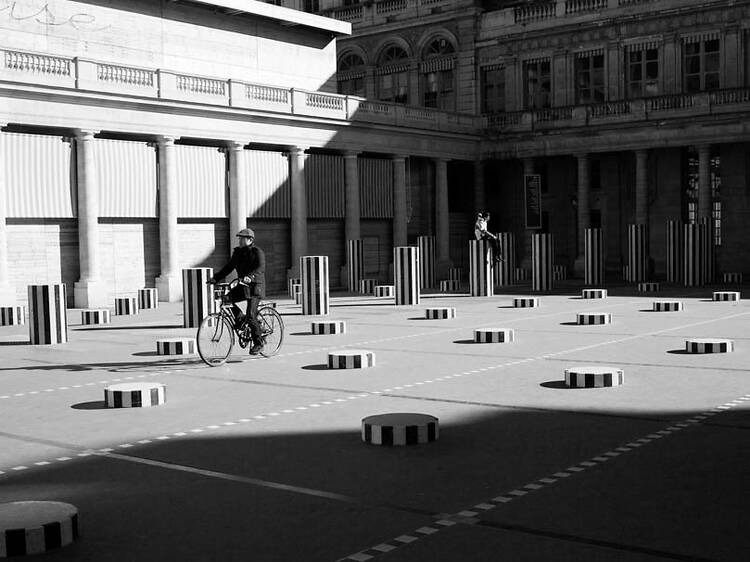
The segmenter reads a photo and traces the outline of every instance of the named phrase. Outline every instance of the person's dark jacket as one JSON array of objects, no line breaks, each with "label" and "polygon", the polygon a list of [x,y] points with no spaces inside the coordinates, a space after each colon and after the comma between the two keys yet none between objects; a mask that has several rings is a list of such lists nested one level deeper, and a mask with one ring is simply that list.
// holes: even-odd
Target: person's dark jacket
[{"label": "person's dark jacket", "polygon": [[235,247],[229,262],[218,272],[213,276],[218,282],[225,277],[233,270],[235,270],[239,279],[242,280],[246,277],[252,278],[249,286],[243,286],[245,298],[258,297],[265,298],[265,256],[262,249],[254,245],[253,246]]}]

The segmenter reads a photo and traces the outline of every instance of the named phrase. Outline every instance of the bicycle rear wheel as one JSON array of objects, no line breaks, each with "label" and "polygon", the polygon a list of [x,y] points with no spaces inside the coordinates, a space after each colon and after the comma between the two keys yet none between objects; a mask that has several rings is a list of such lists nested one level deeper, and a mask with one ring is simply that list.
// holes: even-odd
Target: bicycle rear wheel
[{"label": "bicycle rear wheel", "polygon": [[234,344],[234,334],[232,326],[224,316],[218,313],[212,313],[203,319],[198,329],[196,340],[198,352],[202,360],[209,366],[214,367],[222,365],[230,354]]},{"label": "bicycle rear wheel", "polygon": [[258,311],[258,321],[260,325],[261,335],[264,341],[264,346],[260,353],[265,357],[269,357],[275,355],[282,345],[284,333],[284,326],[282,318],[278,312],[273,307],[261,307]]}]

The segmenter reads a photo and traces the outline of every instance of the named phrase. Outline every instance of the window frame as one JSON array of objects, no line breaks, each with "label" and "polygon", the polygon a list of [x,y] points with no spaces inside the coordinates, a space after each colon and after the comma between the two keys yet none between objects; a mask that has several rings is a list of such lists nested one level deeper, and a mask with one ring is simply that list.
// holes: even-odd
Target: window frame
[{"label": "window frame", "polygon": [[[546,58],[534,59],[522,62],[523,89],[523,106],[525,110],[537,110],[552,107],[552,70],[551,58],[545,57]],[[529,70],[533,67],[539,74],[535,82],[542,85],[542,89],[538,92],[536,87],[533,97],[529,86],[530,84]],[[546,74],[538,69],[546,64]],[[537,103],[536,98],[538,93],[541,98],[541,102]],[[548,91],[544,91],[543,86],[546,82]]]}]

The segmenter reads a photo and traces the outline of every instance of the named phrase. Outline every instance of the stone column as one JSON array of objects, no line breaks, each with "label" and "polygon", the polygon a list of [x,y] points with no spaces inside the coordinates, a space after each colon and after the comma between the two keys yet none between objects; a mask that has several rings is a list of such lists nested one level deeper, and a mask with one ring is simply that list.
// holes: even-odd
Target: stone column
[{"label": "stone column", "polygon": [[166,137],[160,137],[157,144],[158,148],[159,174],[159,224],[161,269],[160,276],[155,279],[160,301],[174,302],[182,299],[182,278],[179,270],[178,235],[177,218],[178,214],[175,172],[174,138]]},{"label": "stone column", "polygon": [[[360,208],[360,196],[358,162],[358,152],[352,151],[345,151],[344,156],[345,204],[345,218],[344,255],[348,255],[348,244],[350,240],[354,240],[361,239]],[[345,287],[348,283],[348,268],[349,264],[345,263],[341,268],[341,278]]]},{"label": "stone column", "polygon": [[636,164],[635,208],[635,224],[641,224],[648,225],[648,187],[647,172],[648,150],[635,150]]},{"label": "stone column", "polygon": [[393,247],[407,246],[407,227],[406,166],[405,168],[406,157],[402,155],[397,155],[392,157],[393,169]]},{"label": "stone column", "polygon": [[244,147],[245,143],[241,141],[233,141],[229,143],[228,153],[229,161],[229,174],[228,178],[230,215],[229,236],[230,254],[235,244],[236,240],[235,235],[238,231],[247,227],[247,192],[246,194],[247,178],[244,154]]},{"label": "stone column", "polygon": [[299,277],[299,258],[307,254],[307,244],[308,240],[306,191],[304,169],[306,157],[305,152],[305,147],[295,147],[290,148],[288,153],[289,163],[289,174],[291,197],[291,265],[289,272],[289,277],[295,278]]},{"label": "stone column", "polygon": [[586,230],[590,225],[590,175],[589,154],[576,154],[577,162],[577,222],[576,231],[577,235],[576,252],[576,257],[574,269],[577,276],[583,276],[585,268],[585,234]]},{"label": "stone column", "polygon": [[710,164],[711,145],[702,145],[698,147],[699,175],[698,196],[697,219],[712,218],[712,194]]},{"label": "stone column", "polygon": [[472,223],[475,218],[477,213],[485,209],[486,200],[485,196],[484,173],[485,168],[484,161],[480,160],[476,160],[474,163],[474,208],[471,217]]},{"label": "stone column", "polygon": [[76,147],[77,194],[79,252],[80,272],[80,280],[74,284],[74,300],[76,308],[92,308],[105,306],[108,304],[105,285],[101,278],[99,251],[99,228],[98,224],[99,204],[98,180],[95,155],[93,151],[94,131],[77,130],[75,133]]},{"label": "stone column", "polygon": [[436,232],[437,254],[437,275],[441,277],[445,276],[452,265],[450,258],[450,224],[447,167],[447,159],[439,158],[435,160],[435,181],[436,203]]},{"label": "stone column", "polygon": [[[5,172],[3,166],[3,159],[0,157],[0,306],[8,306],[16,304],[15,288],[10,285],[9,277],[8,260],[7,227],[6,225],[7,211],[7,200],[5,180]],[[3,134],[0,130],[0,156],[3,154]],[[5,125],[0,122],[0,129]]]}]

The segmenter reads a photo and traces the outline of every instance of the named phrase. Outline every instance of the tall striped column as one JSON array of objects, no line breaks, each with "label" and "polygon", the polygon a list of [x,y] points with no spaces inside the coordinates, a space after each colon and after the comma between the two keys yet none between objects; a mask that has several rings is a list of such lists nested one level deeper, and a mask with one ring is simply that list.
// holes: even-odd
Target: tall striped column
[{"label": "tall striped column", "polygon": [[584,277],[585,285],[594,286],[600,286],[604,281],[604,250],[602,228],[586,228],[584,235]]},{"label": "tall striped column", "polygon": [[713,243],[713,222],[712,218],[704,218],[699,220],[701,235],[703,262],[702,274],[703,284],[713,283],[715,278],[714,244]]},{"label": "tall striped column", "polygon": [[682,221],[676,220],[668,220],[666,224],[666,276],[667,282],[678,283],[682,281],[683,269],[683,226]]},{"label": "tall striped column", "polygon": [[683,234],[683,283],[685,287],[700,286],[703,282],[703,276],[702,272],[703,264],[703,247],[701,241],[701,230],[699,224],[692,223],[684,225]]},{"label": "tall striped column", "polygon": [[493,296],[494,292],[493,281],[491,250],[490,242],[486,240],[469,240],[469,287],[471,296]]},{"label": "tall striped column", "polygon": [[396,305],[410,305],[419,304],[420,300],[420,269],[419,248],[412,246],[404,246],[394,248],[394,275],[395,297]]},{"label": "tall striped column", "polygon": [[435,236],[418,236],[419,258],[419,283],[420,289],[436,287],[436,278],[435,267],[436,261]]},{"label": "tall striped column", "polygon": [[52,284],[48,285],[28,285],[29,328],[30,342],[33,345],[50,344],[58,344],[67,342],[66,288],[64,284]]},{"label": "tall striped column", "polygon": [[537,291],[546,291],[552,289],[553,285],[553,266],[554,250],[553,235],[549,233],[536,233],[532,235],[532,290]]},{"label": "tall striped column", "polygon": [[515,247],[515,235],[509,232],[498,233],[498,240],[504,261],[495,262],[494,267],[494,278],[496,286],[508,286],[514,284],[514,277],[516,260]]},{"label": "tall striped column", "polygon": [[213,286],[206,283],[213,275],[213,268],[187,268],[182,270],[183,300],[183,326],[187,328],[192,327],[198,327],[204,318],[215,311],[216,306],[213,296]]},{"label": "tall striped column", "polygon": [[633,282],[642,282],[647,280],[648,274],[648,252],[647,229],[645,224],[628,224],[628,281]]},{"label": "tall striped column", "polygon": [[325,315],[329,314],[329,279],[328,256],[300,256],[300,272],[302,295],[302,315]]},{"label": "tall striped column", "polygon": [[348,284],[348,288],[350,292],[355,292],[359,291],[359,285],[360,281],[363,277],[364,272],[363,249],[363,241],[360,239],[352,239],[347,241],[347,262]]}]

